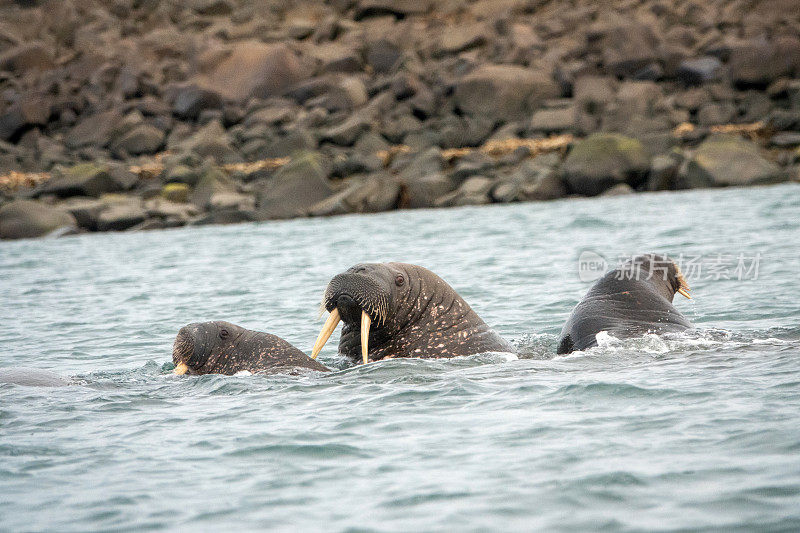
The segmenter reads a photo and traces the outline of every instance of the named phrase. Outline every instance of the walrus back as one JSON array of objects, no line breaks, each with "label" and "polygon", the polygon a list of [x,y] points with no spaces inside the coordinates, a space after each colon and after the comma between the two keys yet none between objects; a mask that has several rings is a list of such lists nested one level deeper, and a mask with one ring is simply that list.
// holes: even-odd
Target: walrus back
[{"label": "walrus back", "polygon": [[646,280],[626,279],[616,269],[607,274],[592,286],[585,297],[576,306],[562,329],[557,350],[557,354],[565,354],[577,350],[583,350],[597,345],[596,337],[599,332],[606,331],[616,338],[627,338],[640,336],[646,333],[662,333],[687,330],[693,326],[675,307]]}]

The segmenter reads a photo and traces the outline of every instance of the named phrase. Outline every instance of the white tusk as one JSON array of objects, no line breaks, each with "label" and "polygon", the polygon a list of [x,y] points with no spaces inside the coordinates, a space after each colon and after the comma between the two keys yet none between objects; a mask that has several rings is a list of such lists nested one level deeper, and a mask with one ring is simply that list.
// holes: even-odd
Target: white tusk
[{"label": "white tusk", "polygon": [[322,329],[318,336],[313,348],[311,357],[315,359],[330,337],[338,324],[340,320],[340,315],[338,309],[334,308],[331,312]]},{"label": "white tusk", "polygon": [[368,314],[364,311],[362,311],[361,324],[361,342],[363,363],[367,365],[368,359],[368,352],[369,334],[371,323],[371,319]]}]

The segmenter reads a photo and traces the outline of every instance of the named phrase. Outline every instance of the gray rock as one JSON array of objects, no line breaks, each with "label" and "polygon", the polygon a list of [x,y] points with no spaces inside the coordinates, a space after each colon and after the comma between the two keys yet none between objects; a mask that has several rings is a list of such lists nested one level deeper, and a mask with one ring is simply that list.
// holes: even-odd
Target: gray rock
[{"label": "gray rock", "polygon": [[582,109],[590,113],[597,113],[605,106],[613,101],[615,97],[615,81],[609,77],[588,75],[579,77],[574,81],[573,97]]},{"label": "gray rock", "polygon": [[364,18],[374,16],[393,15],[399,17],[404,17],[410,15],[418,15],[423,14],[429,11],[431,6],[431,0],[359,0],[355,8],[354,16],[355,20],[360,20]]},{"label": "gray rock", "polygon": [[218,94],[229,100],[243,102],[252,97],[263,98],[279,96],[292,86],[304,79],[305,74],[295,55],[283,44],[267,44],[255,41],[243,41],[234,45],[229,55],[214,65],[209,72],[197,79],[198,85]]},{"label": "gray rock", "polygon": [[221,109],[223,105],[222,97],[216,92],[206,88],[191,84],[180,89],[177,94],[173,103],[172,110],[179,118],[196,120],[202,111],[209,109]]},{"label": "gray rock", "polygon": [[76,149],[87,146],[103,147],[109,143],[112,131],[115,127],[122,119],[122,115],[116,109],[92,115],[82,119],[74,126],[66,136],[65,143],[68,148]]},{"label": "gray rock", "polygon": [[218,163],[233,163],[241,161],[241,157],[233,147],[230,138],[222,125],[219,121],[212,121],[205,125],[193,135],[179,144],[178,148],[183,151],[188,151],[194,153],[202,159],[210,157]]},{"label": "gray rock", "polygon": [[678,78],[688,85],[697,85],[719,79],[721,75],[723,66],[720,60],[711,56],[706,56],[698,58],[683,60],[678,67],[676,74]]},{"label": "gray rock", "polygon": [[726,124],[733,120],[736,113],[736,107],[731,103],[706,103],[699,109],[697,116],[697,124],[704,126],[709,126],[722,124]]},{"label": "gray rock", "polygon": [[235,224],[254,221],[258,219],[257,213],[251,210],[244,210],[236,208],[229,208],[211,212],[200,217],[192,221],[192,225],[227,224]]},{"label": "gray rock", "polygon": [[213,208],[214,198],[221,194],[236,193],[235,185],[225,172],[223,172],[219,167],[211,166],[205,169],[193,190],[189,196],[191,203],[204,210]]},{"label": "gray rock", "polygon": [[383,212],[397,207],[401,188],[397,180],[391,176],[385,173],[376,173],[367,177],[356,190],[349,191],[346,201],[353,212],[368,213]]},{"label": "gray rock", "polygon": [[109,203],[108,207],[101,212],[97,219],[97,227],[98,231],[123,231],[143,222],[147,217],[147,213],[143,208],[140,201],[135,198],[126,198],[123,200]]},{"label": "gray rock", "polygon": [[627,183],[634,187],[640,185],[646,176],[650,163],[650,156],[640,141],[618,134],[598,133],[576,143],[570,151],[562,167],[564,178],[570,192],[590,196],[595,196],[619,183]]},{"label": "gray rock", "polygon": [[100,213],[108,207],[108,202],[94,198],[78,197],[74,197],[61,202],[58,207],[70,213],[75,219],[80,227],[89,231],[98,231],[98,220]]},{"label": "gray rock", "polygon": [[73,216],[64,210],[39,202],[30,200],[18,199],[5,204],[0,207],[0,239],[16,239],[41,237],[65,227],[73,228],[77,226],[77,222]]},{"label": "gray rock", "polygon": [[97,197],[106,193],[120,192],[126,189],[127,183],[123,183],[116,179],[107,165],[91,163],[83,163],[67,168],[55,168],[53,177],[45,183],[36,191],[35,195],[55,195],[60,197],[81,196]]},{"label": "gray rock", "polygon": [[46,98],[37,96],[24,96],[0,114],[0,140],[8,140],[24,130],[34,126],[46,125],[50,115],[50,103]]},{"label": "gray rock", "polygon": [[420,176],[410,177],[406,177],[401,180],[401,193],[403,201],[400,207],[417,208],[435,207],[436,200],[450,192],[454,189],[454,183],[449,177],[440,172]]},{"label": "gray rock", "polygon": [[545,154],[524,162],[509,176],[503,179],[492,189],[491,196],[495,201],[504,203],[522,201],[541,201],[552,200],[564,197],[568,193],[557,169],[560,159],[557,154]]},{"label": "gray rock", "polygon": [[697,149],[691,158],[687,160],[679,175],[679,188],[686,188],[721,186],[739,186],[780,182],[787,178],[776,165],[762,157],[756,145],[737,136],[723,135],[714,135],[703,142]]},{"label": "gray rock", "polygon": [[280,219],[306,216],[310,207],[335,193],[318,154],[310,153],[301,153],[290,162],[275,173],[274,177],[266,182],[258,193],[257,202],[257,216],[261,219]]},{"label": "gray rock", "polygon": [[528,128],[531,132],[550,133],[556,133],[571,132],[577,130],[577,109],[573,106],[550,109],[542,109],[535,112],[531,118]]},{"label": "gray rock", "polygon": [[370,126],[370,121],[361,113],[355,113],[340,124],[329,129],[323,132],[321,136],[321,140],[331,142],[338,145],[345,146],[352,146],[355,142],[360,134],[367,130]]},{"label": "gray rock", "polygon": [[487,117],[497,121],[511,120],[524,117],[542,101],[557,96],[560,90],[552,78],[545,72],[513,65],[484,64],[456,82],[454,100],[460,109],[470,115]]},{"label": "gray rock", "polygon": [[601,36],[598,44],[602,51],[603,60],[610,73],[619,77],[632,77],[656,61],[657,57],[656,51],[658,41],[651,27],[639,22],[623,23],[612,25],[599,32]]},{"label": "gray rock", "polygon": [[128,154],[132,155],[151,154],[157,152],[163,144],[165,136],[161,130],[149,124],[139,124],[112,141],[110,148],[116,153]]},{"label": "gray rock", "polygon": [[[728,65],[732,82],[741,87],[751,87],[764,88],[777,78],[788,73],[792,70],[792,51],[779,49],[775,43],[762,39],[756,39],[743,42],[732,48]],[[795,49],[794,54],[800,53]]]},{"label": "gray rock", "polygon": [[676,178],[682,159],[679,154],[671,154],[667,155],[656,155],[652,160],[647,182],[647,190],[653,191],[662,190],[672,190],[676,188]]},{"label": "gray rock", "polygon": [[402,52],[397,45],[386,39],[379,39],[368,44],[366,52],[366,62],[377,74],[384,74],[390,72],[399,64],[402,57]]},{"label": "gray rock", "polygon": [[445,207],[469,205],[481,205],[491,203],[489,193],[495,182],[494,180],[484,176],[474,176],[469,178],[457,189],[436,199],[435,204],[438,207]]},{"label": "gray rock", "polygon": [[50,47],[41,42],[34,41],[13,47],[0,54],[0,71],[8,71],[13,72],[18,75],[22,75],[28,72],[48,70],[54,67],[54,59]]},{"label": "gray rock", "polygon": [[628,195],[634,193],[634,191],[631,186],[626,183],[620,183],[608,189],[603,192],[600,196],[621,196]]}]

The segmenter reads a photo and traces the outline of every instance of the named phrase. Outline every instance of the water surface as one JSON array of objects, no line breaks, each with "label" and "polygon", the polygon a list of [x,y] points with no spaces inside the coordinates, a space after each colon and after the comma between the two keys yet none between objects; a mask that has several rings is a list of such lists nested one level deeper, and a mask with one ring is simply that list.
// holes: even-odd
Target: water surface
[{"label": "water surface", "polygon": [[[317,219],[0,243],[0,368],[33,367],[55,371],[71,380],[65,388],[0,384],[0,530],[239,529],[410,531],[493,530],[800,530],[800,309],[797,283],[800,260],[800,185],[714,190]],[[337,333],[319,358],[339,371],[329,375],[177,377],[169,374],[171,342],[180,326],[193,321],[222,319],[279,335],[308,352],[320,327],[319,301],[330,277],[357,262],[395,260],[423,264],[449,281],[491,326],[518,345],[524,357],[489,354],[451,360],[395,360],[350,369],[335,353]],[[699,329],[683,335],[618,341],[604,336],[600,347],[566,357],[555,357],[556,337],[571,308],[590,286],[578,277],[578,256],[588,249],[609,258],[649,251],[700,257],[707,266],[715,256],[760,256],[757,279],[740,280],[708,275],[690,277],[694,298],[676,304]]]}]

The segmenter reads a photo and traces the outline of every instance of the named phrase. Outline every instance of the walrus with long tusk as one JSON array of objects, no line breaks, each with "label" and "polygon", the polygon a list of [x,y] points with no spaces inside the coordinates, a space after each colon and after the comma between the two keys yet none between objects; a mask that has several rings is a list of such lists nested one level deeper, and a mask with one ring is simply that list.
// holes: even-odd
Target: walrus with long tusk
[{"label": "walrus with long tusk", "polygon": [[419,266],[401,263],[367,263],[356,265],[336,276],[329,282],[323,298],[323,307],[331,313],[317,339],[312,351],[312,357],[316,357],[341,320],[343,324],[338,352],[354,361],[368,362],[397,357],[439,358],[470,355],[487,352],[514,352],[513,348],[486,324],[453,288],[433,272]]},{"label": "walrus with long tusk", "polygon": [[319,371],[329,371],[326,367],[308,356],[283,339],[274,335],[246,329],[225,321],[215,321],[190,324],[181,328],[174,342],[173,349],[173,361],[176,365],[174,374],[221,374],[232,375],[240,371],[281,373],[301,368]]},{"label": "walrus with long tusk", "polygon": [[694,326],[671,304],[676,293],[691,299],[688,285],[678,266],[667,257],[650,254],[635,257],[607,273],[591,287],[586,295],[573,310],[562,330],[557,350],[557,354],[565,354],[577,350],[583,350],[597,345],[596,335],[601,331],[605,331],[618,338],[626,338],[640,336],[646,333],[662,333],[683,331]]}]

